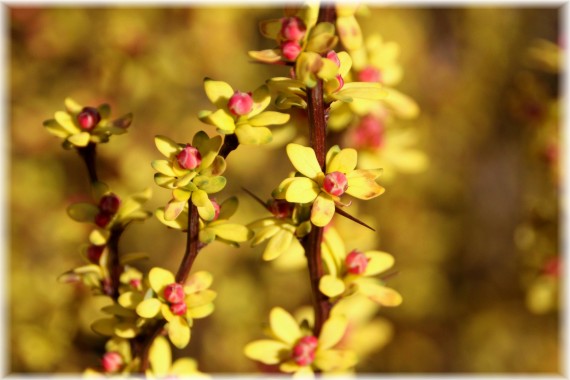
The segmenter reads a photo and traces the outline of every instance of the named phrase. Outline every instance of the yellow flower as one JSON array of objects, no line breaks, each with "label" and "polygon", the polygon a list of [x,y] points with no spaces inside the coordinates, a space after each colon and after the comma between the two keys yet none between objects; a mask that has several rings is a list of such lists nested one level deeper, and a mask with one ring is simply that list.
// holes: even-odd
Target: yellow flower
[{"label": "yellow flower", "polygon": [[149,352],[149,360],[150,366],[145,375],[149,378],[153,378],[157,377],[161,378],[170,377],[189,377],[203,379],[211,378],[198,370],[196,360],[189,358],[180,358],[173,362],[172,361],[172,353],[168,341],[163,336],[157,336],[151,346]]},{"label": "yellow flower", "polygon": [[[211,201],[215,209],[219,206],[219,210],[211,221],[199,220],[200,233],[199,234],[199,240],[204,244],[209,244],[216,240],[228,244],[235,246],[250,239],[252,234],[248,227],[235,223],[229,222],[229,218],[234,214],[238,206],[238,199],[235,197],[230,197],[219,205],[213,199]],[[154,213],[161,222],[169,227],[183,231],[187,231],[188,227],[188,208],[186,205],[184,209],[175,220],[166,220],[164,208],[160,208]]]},{"label": "yellow flower", "polygon": [[384,188],[376,183],[375,179],[380,175],[380,170],[355,170],[357,162],[357,152],[353,149],[341,149],[337,146],[330,148],[326,156],[326,174],[321,169],[313,149],[296,144],[287,144],[287,155],[295,168],[302,176],[284,179],[272,195],[277,199],[285,199],[289,202],[296,203],[312,203],[310,220],[315,226],[323,227],[330,222],[335,212],[336,205],[343,205],[340,201],[340,197],[345,193],[360,199],[369,199],[379,196],[384,192]]},{"label": "yellow flower", "polygon": [[217,128],[217,132],[224,135],[235,134],[241,144],[264,144],[270,142],[272,138],[271,132],[266,126],[271,125],[280,125],[286,123],[289,119],[289,115],[273,111],[264,111],[271,102],[271,97],[266,85],[261,86],[252,93],[235,92],[228,83],[205,78],[204,86],[207,97],[218,109],[214,111],[203,110],[199,112],[198,116],[200,120]]},{"label": "yellow flower", "polygon": [[257,340],[246,345],[244,349],[245,356],[269,365],[279,365],[280,371],[288,373],[294,373],[294,377],[312,376],[315,371],[319,370],[326,373],[331,373],[344,371],[356,365],[358,360],[354,352],[335,348],[345,334],[348,322],[345,317],[338,315],[331,316],[324,324],[319,337],[312,336],[312,332],[300,326],[294,318],[282,308],[276,307],[270,311],[270,339]]},{"label": "yellow flower", "polygon": [[328,227],[325,233],[322,245],[322,258],[329,273],[322,277],[319,283],[320,291],[334,300],[358,292],[366,296],[373,301],[383,306],[398,306],[402,301],[401,295],[393,289],[384,286],[383,282],[372,277],[392,267],[394,263],[394,258],[386,252],[376,251],[361,252],[356,250],[347,253],[344,243],[334,227]]},{"label": "yellow flower", "polygon": [[75,147],[84,147],[91,143],[103,143],[108,141],[111,135],[125,134],[132,121],[132,114],[130,113],[116,120],[110,120],[110,107],[106,104],[101,105],[97,108],[91,107],[84,107],[80,105],[71,98],[66,98],[65,103],[66,111],[59,111],[55,113],[54,118],[44,121],[43,125],[51,134],[64,139],[63,147],[67,149]]},{"label": "yellow flower", "polygon": [[226,164],[224,159],[218,154],[222,141],[220,136],[210,138],[204,131],[199,131],[194,136],[191,144],[179,144],[164,136],[155,136],[155,144],[157,148],[167,159],[153,161],[152,166],[157,172],[154,177],[155,183],[164,188],[172,189],[173,198],[167,205],[164,212],[164,218],[171,221],[176,219],[184,209],[189,199],[196,206],[201,217],[206,220],[212,220],[215,215],[214,207],[208,195],[222,190],[226,184],[226,178],[220,175],[225,171]]},{"label": "yellow flower", "polygon": [[213,301],[217,294],[208,288],[212,282],[212,276],[208,272],[202,271],[192,274],[184,285],[176,283],[174,275],[170,272],[162,268],[155,267],[150,270],[148,277],[148,282],[150,286],[150,292],[139,292],[135,291],[123,293],[118,300],[119,304],[127,309],[135,310],[137,315],[145,319],[166,319],[167,323],[166,327],[170,341],[178,348],[184,348],[190,340],[193,320],[205,317],[212,313],[214,309]]},{"label": "yellow flower", "polygon": [[267,261],[277,260],[282,255],[287,256],[281,260],[284,266],[288,264],[296,267],[299,262],[304,265],[304,249],[299,240],[310,232],[311,228],[311,224],[308,220],[309,216],[309,209],[304,205],[295,205],[283,200],[272,200],[268,202],[267,208],[273,213],[273,216],[261,219],[251,223],[247,226],[255,231],[255,235],[252,241],[252,246],[256,246],[268,240],[267,245],[263,253],[262,258]]}]

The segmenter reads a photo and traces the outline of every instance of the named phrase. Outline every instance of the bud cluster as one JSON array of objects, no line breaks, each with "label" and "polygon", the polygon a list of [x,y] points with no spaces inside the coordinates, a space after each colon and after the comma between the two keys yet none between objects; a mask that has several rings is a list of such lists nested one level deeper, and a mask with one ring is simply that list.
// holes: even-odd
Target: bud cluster
[{"label": "bud cluster", "polygon": [[173,314],[178,315],[184,315],[187,310],[187,306],[184,299],[185,299],[184,289],[182,285],[177,283],[173,283],[166,286],[164,292],[164,297],[166,301],[170,303],[170,309]]},{"label": "bud cluster", "polygon": [[120,201],[119,197],[112,193],[109,193],[101,198],[98,206],[99,208],[99,213],[95,217],[95,224],[100,227],[103,228],[107,226],[117,212],[120,206]]},{"label": "bud cluster", "polygon": [[281,34],[282,40],[281,44],[282,56],[289,61],[294,61],[302,51],[301,42],[306,33],[306,26],[300,18],[296,17],[287,17],[281,19],[282,26],[280,34]]}]

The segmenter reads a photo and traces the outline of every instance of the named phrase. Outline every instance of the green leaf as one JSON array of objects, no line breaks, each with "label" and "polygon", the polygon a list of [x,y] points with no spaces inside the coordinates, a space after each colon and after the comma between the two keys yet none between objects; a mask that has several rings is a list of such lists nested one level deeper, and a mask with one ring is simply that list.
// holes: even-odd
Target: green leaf
[{"label": "green leaf", "polygon": [[244,242],[248,240],[251,236],[251,231],[246,227],[242,225],[238,224],[228,223],[218,225],[209,227],[219,236],[224,239],[235,242]]},{"label": "green leaf", "polygon": [[89,203],[74,203],[67,208],[67,212],[70,217],[75,220],[79,222],[93,222],[95,217],[99,213],[99,209],[96,205]]},{"label": "green leaf", "polygon": [[155,298],[150,298],[140,302],[136,307],[136,311],[138,315],[144,318],[150,319],[156,317],[159,313],[161,306],[161,301]]},{"label": "green leaf", "polygon": [[297,177],[292,181],[290,182],[286,189],[285,197],[288,202],[297,203],[308,203],[314,201],[320,192],[320,189],[317,183],[311,179],[304,177]]},{"label": "green leaf", "polygon": [[279,62],[282,58],[280,54],[281,53],[280,49],[265,49],[267,50],[255,51],[248,51],[248,55],[252,58],[259,61],[266,63],[274,63]]},{"label": "green leaf", "polygon": [[166,160],[155,160],[151,162],[151,167],[152,165],[153,169],[162,174],[172,177],[176,176],[176,174],[173,170],[170,161]]},{"label": "green leaf", "polygon": [[334,215],[335,211],[335,205],[333,200],[327,195],[321,193],[315,200],[312,207],[311,212],[311,221],[315,226],[319,227],[323,227],[327,225],[331,220]]},{"label": "green leaf", "polygon": [[319,289],[321,292],[329,297],[335,297],[343,293],[345,289],[345,286],[343,281],[335,276],[331,275],[324,275],[320,280],[319,285]]}]

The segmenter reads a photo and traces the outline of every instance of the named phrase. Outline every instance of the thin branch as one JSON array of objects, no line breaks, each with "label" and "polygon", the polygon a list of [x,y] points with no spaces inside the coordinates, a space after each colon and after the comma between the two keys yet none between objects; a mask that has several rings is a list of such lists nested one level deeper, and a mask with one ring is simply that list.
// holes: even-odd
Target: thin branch
[{"label": "thin branch", "polygon": [[200,250],[199,233],[199,216],[197,208],[189,199],[188,202],[188,224],[187,237],[186,250],[176,275],[176,282],[183,284],[186,280],[189,274],[193,264]]},{"label": "thin branch", "polygon": [[83,160],[87,168],[91,184],[98,181],[98,177],[97,175],[95,162],[96,160],[96,143],[91,142],[86,146],[77,148],[78,153]]}]

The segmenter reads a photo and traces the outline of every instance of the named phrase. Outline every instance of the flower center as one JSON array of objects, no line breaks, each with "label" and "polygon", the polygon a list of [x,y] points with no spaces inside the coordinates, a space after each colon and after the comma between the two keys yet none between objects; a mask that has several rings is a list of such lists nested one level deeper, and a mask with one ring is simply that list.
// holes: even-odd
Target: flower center
[{"label": "flower center", "polygon": [[181,168],[190,170],[194,169],[200,165],[201,161],[201,155],[197,148],[194,147],[189,144],[188,143],[176,157],[179,164]]},{"label": "flower center", "polygon": [[327,174],[324,179],[323,183],[323,187],[325,191],[331,195],[336,196],[341,196],[345,192],[348,187],[348,182],[345,174],[340,172],[336,171]]},{"label": "flower center", "polygon": [[304,366],[310,365],[314,361],[315,357],[315,353],[318,343],[317,337],[312,336],[305,336],[299,340],[292,350],[292,358],[297,365]]},{"label": "flower center", "polygon": [[368,258],[361,252],[356,250],[352,250],[347,256],[345,260],[345,264],[349,273],[354,274],[358,274],[358,275],[362,274],[366,270],[368,263]]},{"label": "flower center", "polygon": [[164,297],[169,303],[173,303],[174,304],[183,302],[185,297],[184,293],[184,289],[182,285],[177,283],[173,283],[168,285],[167,285],[164,290]]},{"label": "flower center", "polygon": [[230,112],[234,115],[240,116],[248,114],[252,110],[253,106],[253,101],[252,94],[243,92],[236,91],[233,96],[229,99],[228,104],[228,108]]},{"label": "flower center", "polygon": [[88,130],[92,130],[98,124],[101,119],[101,117],[97,109],[92,107],[84,107],[81,112],[77,116],[77,121],[79,125],[82,129]]}]

